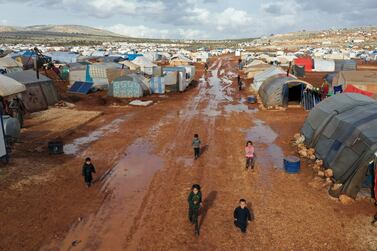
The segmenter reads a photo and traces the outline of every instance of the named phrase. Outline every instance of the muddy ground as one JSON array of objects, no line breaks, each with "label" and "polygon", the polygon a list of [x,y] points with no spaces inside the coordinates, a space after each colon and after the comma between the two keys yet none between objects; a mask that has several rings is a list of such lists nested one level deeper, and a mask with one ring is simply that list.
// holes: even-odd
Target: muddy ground
[{"label": "muddy ground", "polygon": [[[238,93],[235,82],[237,58],[226,56],[212,59],[208,74],[198,68],[196,85],[184,93],[154,98],[155,104],[146,108],[123,106],[111,106],[101,97],[88,97],[89,106],[82,97],[77,103],[77,109],[101,111],[103,115],[77,128],[63,137],[70,155],[50,156],[44,151],[25,151],[25,146],[35,147],[35,141],[25,142],[17,146],[10,165],[1,169],[0,198],[0,250],[377,250],[376,229],[369,224],[374,211],[372,204],[366,200],[361,200],[345,207],[327,194],[327,189],[316,179],[305,160],[300,174],[288,175],[282,169],[282,160],[285,155],[295,154],[295,149],[289,144],[293,134],[298,132],[307,114],[301,109],[289,109],[285,111],[259,111],[255,105],[249,105],[244,101],[250,93],[246,89]],[[195,238],[193,226],[188,223],[186,198],[193,183],[201,183],[204,200],[200,221],[201,235]],[[256,216],[245,236],[233,226],[233,210],[240,198],[245,198]],[[86,155],[92,157],[97,170],[94,186],[88,189],[84,185],[81,175],[81,165]],[[244,167],[243,148],[247,139],[253,140],[256,146],[257,159],[256,172],[247,172]],[[203,143],[203,155],[194,162],[191,146],[191,140],[194,133],[198,133]]]}]

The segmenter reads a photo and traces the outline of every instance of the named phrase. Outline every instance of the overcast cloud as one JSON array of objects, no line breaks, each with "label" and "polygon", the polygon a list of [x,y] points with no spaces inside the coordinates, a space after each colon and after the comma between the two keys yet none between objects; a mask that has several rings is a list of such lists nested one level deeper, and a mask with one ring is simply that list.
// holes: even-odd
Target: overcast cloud
[{"label": "overcast cloud", "polygon": [[41,24],[77,24],[103,28],[121,34],[134,37],[211,39],[244,38],[303,30],[313,30],[371,25],[377,24],[377,0],[240,0],[236,1],[231,0],[115,0],[0,0],[0,24],[23,26]]}]

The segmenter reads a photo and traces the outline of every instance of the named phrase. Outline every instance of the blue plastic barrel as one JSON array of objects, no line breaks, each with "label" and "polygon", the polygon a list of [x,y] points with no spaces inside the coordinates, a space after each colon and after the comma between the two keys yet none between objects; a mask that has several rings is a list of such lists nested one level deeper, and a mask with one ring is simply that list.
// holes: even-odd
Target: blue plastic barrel
[{"label": "blue plastic barrel", "polygon": [[251,97],[250,95],[247,99],[247,102],[252,104],[256,103],[256,98],[253,94]]},{"label": "blue plastic barrel", "polygon": [[300,159],[297,157],[293,156],[289,156],[284,158],[284,168],[287,173],[295,174],[299,172],[300,170]]}]

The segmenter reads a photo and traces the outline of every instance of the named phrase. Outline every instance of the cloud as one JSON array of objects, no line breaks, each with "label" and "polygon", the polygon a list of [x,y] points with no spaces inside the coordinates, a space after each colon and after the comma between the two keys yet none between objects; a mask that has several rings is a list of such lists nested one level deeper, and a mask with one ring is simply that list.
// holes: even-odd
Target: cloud
[{"label": "cloud", "polygon": [[4,19],[0,19],[0,25],[7,25],[8,24],[8,20]]}]

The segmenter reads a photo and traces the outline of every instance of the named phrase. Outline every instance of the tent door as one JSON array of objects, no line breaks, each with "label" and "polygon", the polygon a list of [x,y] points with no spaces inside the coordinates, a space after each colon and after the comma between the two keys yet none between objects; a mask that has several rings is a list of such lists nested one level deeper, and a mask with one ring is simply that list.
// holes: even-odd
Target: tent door
[{"label": "tent door", "polygon": [[287,107],[288,105],[289,93],[289,89],[288,84],[285,84],[283,87],[283,91],[282,89],[283,95],[282,95],[283,97],[283,107]]}]

